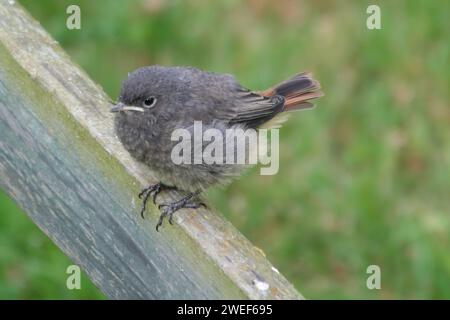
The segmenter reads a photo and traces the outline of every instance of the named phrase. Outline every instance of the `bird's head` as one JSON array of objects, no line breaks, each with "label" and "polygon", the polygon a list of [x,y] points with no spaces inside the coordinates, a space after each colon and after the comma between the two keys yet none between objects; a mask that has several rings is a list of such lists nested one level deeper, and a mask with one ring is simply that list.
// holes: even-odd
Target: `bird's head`
[{"label": "bird's head", "polygon": [[161,81],[163,80],[161,77],[162,67],[153,66],[141,68],[129,74],[127,78],[123,81],[119,98],[117,103],[109,110],[114,113],[118,113],[118,117],[123,117],[139,119],[146,119],[154,112],[156,108],[164,102],[164,90],[162,90]]}]

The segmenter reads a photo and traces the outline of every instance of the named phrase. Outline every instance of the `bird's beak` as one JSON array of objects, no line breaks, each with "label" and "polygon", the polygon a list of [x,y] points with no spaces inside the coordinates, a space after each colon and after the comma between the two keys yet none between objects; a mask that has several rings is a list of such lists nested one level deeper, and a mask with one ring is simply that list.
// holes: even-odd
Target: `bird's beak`
[{"label": "bird's beak", "polygon": [[123,111],[134,111],[143,112],[145,111],[144,108],[134,106],[130,106],[126,105],[121,102],[119,102],[110,109],[110,112],[114,112],[112,113]]}]

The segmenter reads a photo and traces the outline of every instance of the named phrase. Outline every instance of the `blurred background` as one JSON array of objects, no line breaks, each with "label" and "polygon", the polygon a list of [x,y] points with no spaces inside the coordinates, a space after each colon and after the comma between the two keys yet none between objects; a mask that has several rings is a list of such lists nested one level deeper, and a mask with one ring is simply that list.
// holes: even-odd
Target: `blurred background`
[{"label": "blurred background", "polygon": [[[249,171],[243,178],[224,189],[213,190],[207,195],[210,205],[218,209],[257,246],[263,250],[269,259],[307,298],[343,299],[450,298],[450,40],[450,2],[445,0],[393,1],[307,1],[294,0],[210,1],[205,0],[177,1],[161,0],[107,1],[19,0],[68,53],[113,99],[117,98],[121,80],[136,67],[153,64],[194,66],[204,69],[235,74],[244,86],[254,89],[264,89],[300,71],[310,70],[321,83],[326,96],[317,101],[317,109],[294,114],[280,132],[280,170],[276,176],[260,176],[258,167]],[[4,193],[0,192],[0,298],[105,298],[83,275],[82,290],[67,291],[65,270],[71,262],[27,217]],[[381,8],[382,30],[368,30],[366,26],[368,4],[378,4]],[[81,30],[68,30],[66,9],[72,3],[81,7]],[[381,290],[368,290],[366,268],[373,263],[381,268]]]}]

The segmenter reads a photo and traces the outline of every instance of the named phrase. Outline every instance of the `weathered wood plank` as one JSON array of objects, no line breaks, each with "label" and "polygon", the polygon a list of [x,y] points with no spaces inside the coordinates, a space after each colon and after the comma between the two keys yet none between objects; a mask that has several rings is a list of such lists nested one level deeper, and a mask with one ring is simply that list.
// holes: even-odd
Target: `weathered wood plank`
[{"label": "weathered wood plank", "polygon": [[[136,195],[143,186],[156,181],[152,173],[129,156],[113,133],[113,120],[109,110],[108,97],[84,72],[74,65],[54,40],[18,5],[6,0],[0,0],[0,184],[20,205],[31,218],[64,252],[83,268],[95,284],[110,298],[193,299],[229,298],[274,299],[298,299],[302,297],[284,277],[280,275],[256,248],[219,214],[206,210],[185,210],[175,215],[176,226],[165,227],[158,233],[153,229],[160,212],[151,205],[147,221],[139,217],[139,200]],[[175,198],[175,193],[163,195],[163,202]]]}]

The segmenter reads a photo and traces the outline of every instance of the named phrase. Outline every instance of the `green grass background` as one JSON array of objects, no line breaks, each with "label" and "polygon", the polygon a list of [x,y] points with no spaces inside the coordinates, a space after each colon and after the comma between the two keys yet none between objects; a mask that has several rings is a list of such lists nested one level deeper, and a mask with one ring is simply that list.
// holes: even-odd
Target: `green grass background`
[{"label": "green grass background", "polygon": [[[227,216],[307,298],[370,298],[450,298],[450,108],[449,104],[450,72],[450,2],[445,0],[391,1],[297,1],[293,0],[213,1],[200,0],[184,1],[145,0],[135,1],[66,1],[22,0],[21,2],[52,35],[78,64],[115,99],[122,79],[135,68],[149,64],[190,65],[219,72],[233,73],[246,86],[253,89],[263,89],[302,70],[311,70],[320,81],[326,96],[320,99],[316,110],[295,114],[280,132],[280,172],[274,176],[260,176],[258,167],[224,190],[214,190],[208,193],[209,202]],[[67,266],[71,263],[5,194],[0,194],[0,298],[105,298],[83,275],[82,290],[68,291],[65,286]],[[366,27],[366,9],[369,4],[380,4],[382,16],[382,30],[369,31]],[[82,29],[70,31],[65,26],[66,8],[70,3],[81,6]],[[382,275],[382,290],[366,289],[366,268],[372,264],[380,265]]]}]

